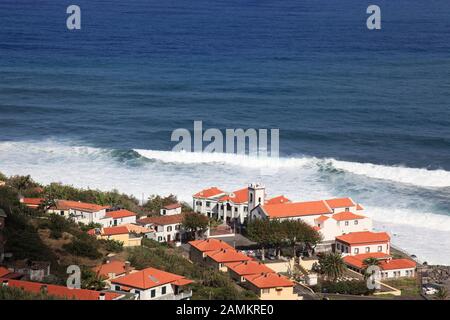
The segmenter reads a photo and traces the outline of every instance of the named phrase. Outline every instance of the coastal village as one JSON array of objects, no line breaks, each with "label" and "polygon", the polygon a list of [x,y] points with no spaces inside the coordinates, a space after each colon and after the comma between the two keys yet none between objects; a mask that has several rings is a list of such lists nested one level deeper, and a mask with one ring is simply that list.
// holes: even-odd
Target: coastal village
[{"label": "coastal village", "polygon": [[[72,289],[64,285],[48,282],[54,270],[51,261],[38,261],[27,258],[19,259],[7,251],[10,240],[3,233],[11,218],[0,201],[0,289],[15,288],[31,294],[43,294],[59,299],[102,300],[187,300],[195,298],[198,291],[207,291],[202,288],[196,275],[211,272],[250,299],[277,300],[377,298],[383,296],[402,298],[413,292],[414,299],[444,296],[445,291],[434,285],[433,271],[391,245],[391,238],[388,233],[375,231],[363,205],[350,197],[299,201],[271,192],[262,183],[253,183],[234,191],[224,191],[217,187],[210,187],[203,190],[192,190],[192,204],[172,200],[157,207],[158,211],[146,215],[115,204],[88,203],[75,199],[56,199],[49,197],[42,186],[32,192],[38,196],[30,197],[17,193],[19,205],[48,225],[53,239],[66,239],[51,227],[51,221],[67,221],[80,228],[79,235],[115,248],[101,257],[98,264],[89,267],[89,273],[96,283]],[[162,269],[146,262],[153,254],[163,256],[162,260],[175,259]],[[181,263],[186,264],[192,273],[172,272],[170,268]],[[8,182],[0,182],[0,191],[9,189]],[[76,254],[81,256],[86,252],[78,248]],[[213,283],[202,278],[202,283]]]}]

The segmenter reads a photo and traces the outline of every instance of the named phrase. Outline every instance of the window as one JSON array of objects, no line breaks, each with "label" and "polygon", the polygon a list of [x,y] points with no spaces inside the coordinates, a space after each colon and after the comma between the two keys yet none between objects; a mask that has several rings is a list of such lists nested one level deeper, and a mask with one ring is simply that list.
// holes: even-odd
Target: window
[{"label": "window", "polygon": [[345,226],[348,226],[349,225],[349,221],[345,221]]},{"label": "window", "polygon": [[158,238],[158,242],[162,242],[162,237],[160,235]]},{"label": "window", "polygon": [[[338,242],[336,246],[339,251],[340,249],[340,244]],[[320,228],[320,225],[319,226]]]},{"label": "window", "polygon": [[206,207],[210,207],[210,203],[211,204],[208,200],[206,203]]},{"label": "window", "polygon": [[348,212],[349,212],[349,208],[345,208],[345,211]]},{"label": "window", "polygon": [[162,211],[162,215],[166,215],[166,210],[164,208]]},{"label": "window", "polygon": [[261,197],[258,198],[258,203],[261,204]]},{"label": "window", "polygon": [[202,202],[200,201],[196,201],[196,205],[199,206],[203,205],[202,204]]},{"label": "window", "polygon": [[153,298],[156,296],[156,290],[154,289],[152,289],[150,293],[152,299]]},{"label": "window", "polygon": [[377,247],[378,252],[382,252],[382,246],[378,246],[378,249]]},{"label": "window", "polygon": [[254,194],[250,193],[250,202],[249,200],[250,203],[253,202],[253,195]]},{"label": "window", "polygon": [[60,214],[62,217],[64,215],[64,211],[61,211]]},{"label": "window", "polygon": [[239,212],[238,211],[238,208],[236,206],[234,209],[235,213]]},{"label": "window", "polygon": [[180,230],[181,224],[180,226],[179,224],[175,226],[175,230]]},{"label": "window", "polygon": [[163,286],[161,289],[161,293],[162,295],[166,294],[167,289],[166,286]]},{"label": "window", "polygon": [[116,291],[121,291],[121,289],[119,285],[116,285],[115,288]]},{"label": "window", "polygon": [[359,254],[359,248],[355,248],[354,251],[355,254]]},{"label": "window", "polygon": [[262,289],[262,293],[265,294],[269,294],[270,293],[270,289]]},{"label": "window", "polygon": [[167,232],[171,232],[172,230],[172,226],[168,226],[167,228]]},{"label": "window", "polygon": [[244,212],[246,212],[248,211],[248,207],[246,206],[244,206],[244,210],[243,208]]},{"label": "window", "polygon": [[370,253],[370,247],[366,247],[365,250],[366,253]]},{"label": "window", "polygon": [[358,225],[358,220],[354,220],[354,225]]}]

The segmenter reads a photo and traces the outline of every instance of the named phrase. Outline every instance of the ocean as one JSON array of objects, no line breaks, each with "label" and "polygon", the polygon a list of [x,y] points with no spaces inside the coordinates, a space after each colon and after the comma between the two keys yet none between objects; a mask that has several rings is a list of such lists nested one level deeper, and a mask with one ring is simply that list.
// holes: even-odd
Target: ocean
[{"label": "ocean", "polygon": [[[29,174],[42,184],[54,181],[104,190],[115,188],[140,198],[155,194],[173,194],[190,203],[192,194],[206,187],[215,186],[232,192],[256,181],[266,184],[268,196],[283,194],[295,201],[350,196],[366,208],[365,213],[374,219],[376,229],[390,231],[394,244],[430,263],[450,264],[450,4],[447,0],[348,1],[286,0],[282,1],[208,0],[59,1],[1,0],[0,5],[0,172],[7,174]],[[181,154],[172,152],[171,132],[179,127],[192,131],[194,120],[202,120],[204,128],[280,129],[280,159],[257,159],[221,154]],[[81,7],[82,30],[66,30],[66,9],[71,3]],[[367,8],[371,3],[381,7],[382,30],[369,31],[366,26]],[[274,174],[263,173],[275,168]]]}]

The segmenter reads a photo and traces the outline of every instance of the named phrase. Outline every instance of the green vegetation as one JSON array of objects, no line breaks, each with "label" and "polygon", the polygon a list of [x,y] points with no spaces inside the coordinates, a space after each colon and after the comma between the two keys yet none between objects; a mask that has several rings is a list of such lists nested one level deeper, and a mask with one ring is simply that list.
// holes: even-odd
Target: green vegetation
[{"label": "green vegetation", "polygon": [[209,222],[209,219],[205,216],[201,214],[193,212],[190,212],[185,214],[182,223],[182,225],[186,231],[190,239],[196,239],[200,236],[207,230]]},{"label": "green vegetation", "polygon": [[102,239],[97,241],[103,244],[105,249],[110,252],[119,253],[123,251],[123,242],[110,239]]},{"label": "green vegetation", "polygon": [[248,238],[258,243],[261,248],[263,261],[265,258],[265,249],[270,248],[276,248],[279,255],[284,247],[291,247],[292,256],[297,256],[297,247],[301,246],[305,250],[310,250],[322,239],[320,234],[312,228],[306,223],[302,221],[284,220],[285,221],[256,219],[247,223],[246,234]]},{"label": "green vegetation", "polygon": [[257,299],[256,295],[252,292],[239,287],[225,274],[218,271],[193,264],[182,256],[180,252],[176,249],[168,249],[166,245],[162,245],[154,241],[149,240],[146,244],[152,247],[137,247],[129,249],[129,254],[128,259],[135,268],[139,269],[143,269],[147,267],[152,267],[156,268],[184,276],[195,281],[195,283],[191,285],[193,289],[193,299],[202,300],[215,299],[222,299],[226,300],[233,299],[240,300]]},{"label": "green vegetation", "polygon": [[85,233],[81,233],[77,238],[73,238],[71,242],[63,245],[63,249],[64,249],[69,253],[77,256],[86,257],[92,259],[98,259],[102,257],[101,253],[99,251],[99,241],[93,236],[89,235]]},{"label": "green vegetation", "polygon": [[398,289],[402,291],[402,296],[411,297],[415,297],[420,296],[421,293],[419,284],[416,278],[401,278],[397,279],[386,279],[382,280],[382,282],[390,286]]},{"label": "green vegetation", "polygon": [[0,286],[0,300],[56,300],[60,299],[60,298],[48,295],[49,294],[43,293],[33,293],[27,292],[19,288],[9,287],[4,287]]},{"label": "green vegetation", "polygon": [[334,293],[354,295],[368,295],[374,292],[372,290],[368,289],[365,281],[357,280],[352,280],[348,281],[341,281],[337,282],[329,281],[322,282],[321,284],[316,286],[313,288],[316,292],[329,293]]},{"label": "green vegetation", "polygon": [[98,276],[95,272],[85,267],[81,269],[81,288],[85,289],[96,290],[102,290],[104,289],[106,284],[102,278]]},{"label": "green vegetation", "polygon": [[327,253],[319,255],[319,272],[324,275],[327,279],[331,279],[335,282],[340,278],[341,278],[345,271],[346,267],[341,255],[338,253]]}]

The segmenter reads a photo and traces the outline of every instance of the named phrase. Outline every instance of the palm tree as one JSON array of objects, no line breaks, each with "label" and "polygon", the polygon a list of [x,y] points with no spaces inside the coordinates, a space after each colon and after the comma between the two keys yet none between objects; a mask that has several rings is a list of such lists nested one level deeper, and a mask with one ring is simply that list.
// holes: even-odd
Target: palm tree
[{"label": "palm tree", "polygon": [[336,253],[329,253],[319,256],[319,263],[321,272],[329,279],[330,277],[333,281],[337,281],[345,273],[346,267],[341,255],[342,254]]},{"label": "palm tree", "polygon": [[368,271],[369,267],[376,266],[376,267],[380,266],[380,261],[374,257],[368,257],[370,258],[366,258],[363,262],[364,272],[364,276],[366,279],[370,277],[373,273]]},{"label": "palm tree", "polygon": [[442,287],[441,286],[436,294],[436,298],[439,300],[446,300],[448,296],[448,292],[446,288]]}]

